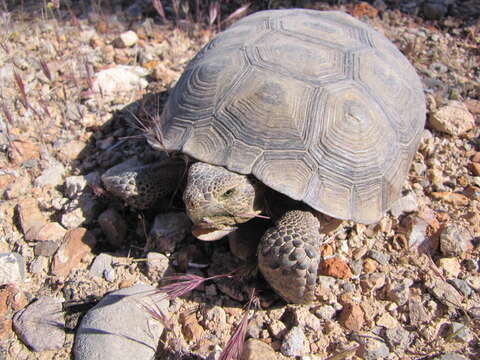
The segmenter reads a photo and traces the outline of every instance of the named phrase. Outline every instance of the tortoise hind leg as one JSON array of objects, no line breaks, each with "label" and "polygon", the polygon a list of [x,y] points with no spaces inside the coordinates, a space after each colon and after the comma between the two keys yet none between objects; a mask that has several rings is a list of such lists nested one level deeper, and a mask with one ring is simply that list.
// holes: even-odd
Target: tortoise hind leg
[{"label": "tortoise hind leg", "polygon": [[292,210],[287,212],[277,221],[275,226],[267,230],[261,239],[258,249],[258,260],[259,268],[265,278],[278,294],[288,302],[295,303],[308,303],[313,300],[317,281],[317,273],[320,260],[319,248],[320,242],[319,228],[320,224],[317,218],[309,211]]}]

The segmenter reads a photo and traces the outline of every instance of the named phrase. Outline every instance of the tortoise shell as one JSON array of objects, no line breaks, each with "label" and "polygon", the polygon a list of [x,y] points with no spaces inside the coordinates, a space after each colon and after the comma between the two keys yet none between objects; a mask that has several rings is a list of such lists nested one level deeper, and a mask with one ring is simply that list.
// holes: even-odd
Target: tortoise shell
[{"label": "tortoise shell", "polygon": [[363,23],[342,12],[290,9],[261,11],[242,19],[209,42],[191,61],[170,94],[157,127],[162,132],[162,146],[168,150],[182,152],[200,161],[222,166],[241,174],[251,174],[269,187],[330,216],[365,223],[377,222],[398,197],[420,140],[425,121],[425,102],[421,82],[413,67],[389,40]]}]

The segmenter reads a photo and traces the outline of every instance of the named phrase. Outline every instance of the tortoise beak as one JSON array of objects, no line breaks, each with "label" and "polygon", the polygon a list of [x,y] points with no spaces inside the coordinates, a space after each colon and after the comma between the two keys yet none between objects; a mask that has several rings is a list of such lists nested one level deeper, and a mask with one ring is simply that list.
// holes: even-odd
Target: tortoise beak
[{"label": "tortoise beak", "polygon": [[218,229],[207,227],[203,224],[200,223],[193,226],[192,231],[193,235],[200,240],[205,241],[213,241],[218,240],[224,237],[237,229],[236,227],[231,227],[222,229]]}]

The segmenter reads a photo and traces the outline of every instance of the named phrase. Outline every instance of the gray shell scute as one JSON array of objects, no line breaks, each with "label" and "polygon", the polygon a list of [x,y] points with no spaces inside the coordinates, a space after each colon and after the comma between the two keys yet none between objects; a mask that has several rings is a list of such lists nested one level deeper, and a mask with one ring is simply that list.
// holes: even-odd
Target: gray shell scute
[{"label": "gray shell scute", "polygon": [[425,102],[421,83],[413,67],[389,40],[366,25],[342,12],[325,12],[301,9],[260,11],[239,21],[208,43],[190,63],[174,89],[164,109],[160,124],[166,149],[181,151],[199,160],[221,166],[242,174],[251,174],[271,188],[333,217],[367,223],[376,222],[398,197],[419,142],[425,120]]}]

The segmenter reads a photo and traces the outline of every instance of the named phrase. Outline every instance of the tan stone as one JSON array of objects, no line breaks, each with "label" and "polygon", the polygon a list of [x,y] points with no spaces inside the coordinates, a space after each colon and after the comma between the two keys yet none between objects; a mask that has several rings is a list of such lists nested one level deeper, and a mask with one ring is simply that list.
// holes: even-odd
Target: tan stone
[{"label": "tan stone", "polygon": [[17,208],[17,212],[21,228],[28,241],[28,233],[38,229],[47,223],[46,219],[40,211],[36,200],[32,198],[27,198],[18,203]]},{"label": "tan stone", "polygon": [[27,140],[19,140],[11,141],[11,145],[9,149],[9,153],[8,153],[10,161],[14,164],[18,165],[28,160],[38,159],[40,154],[40,150],[37,145]]},{"label": "tan stone", "polygon": [[438,200],[442,200],[448,203],[458,206],[464,206],[468,205],[469,201],[468,197],[462,194],[451,192],[432,192],[431,195],[434,199]]},{"label": "tan stone", "polygon": [[247,340],[245,344],[242,352],[240,356],[240,360],[276,360],[277,357],[273,348],[264,342],[256,339],[251,339]]},{"label": "tan stone", "polygon": [[366,258],[363,263],[363,270],[365,273],[369,273],[373,272],[377,269],[378,265],[378,262],[370,258]]},{"label": "tan stone", "polygon": [[83,257],[91,252],[96,243],[96,240],[93,234],[85,228],[75,228],[66,232],[63,242],[57,251],[53,259],[51,271],[54,275],[61,276],[67,276],[71,270],[77,267],[80,263]]},{"label": "tan stone", "polygon": [[475,121],[473,116],[462,102],[458,101],[449,101],[448,104],[440,108],[430,116],[429,123],[432,128],[438,131],[446,133],[450,135],[461,135],[470,130],[475,126]]},{"label": "tan stone", "polygon": [[346,328],[350,330],[356,331],[360,331],[364,323],[364,313],[362,309],[358,304],[350,303],[345,303],[340,315],[340,323]]}]

